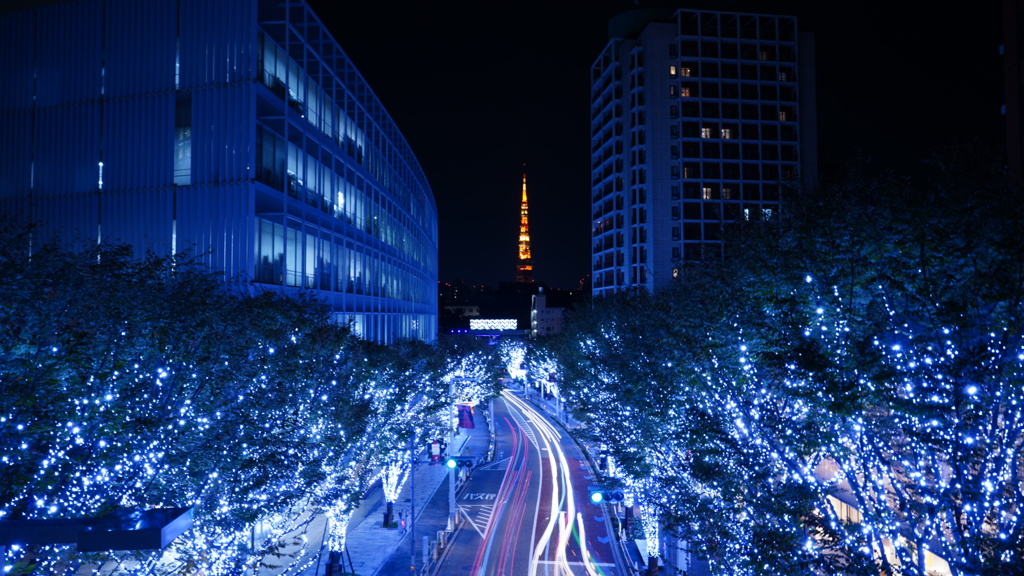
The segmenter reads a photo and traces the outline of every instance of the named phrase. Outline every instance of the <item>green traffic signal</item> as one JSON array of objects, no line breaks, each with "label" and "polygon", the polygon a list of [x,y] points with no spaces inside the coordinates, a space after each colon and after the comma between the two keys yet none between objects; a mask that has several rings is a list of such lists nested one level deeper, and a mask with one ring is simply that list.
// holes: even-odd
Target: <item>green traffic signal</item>
[{"label": "green traffic signal", "polygon": [[473,457],[465,456],[454,456],[448,458],[444,464],[450,469],[461,468],[463,467],[470,468],[474,466],[475,462]]},{"label": "green traffic signal", "polygon": [[592,485],[588,487],[589,500],[594,504],[598,504],[607,503],[611,504],[622,503],[625,498],[625,492],[620,488],[608,488],[604,486]]}]

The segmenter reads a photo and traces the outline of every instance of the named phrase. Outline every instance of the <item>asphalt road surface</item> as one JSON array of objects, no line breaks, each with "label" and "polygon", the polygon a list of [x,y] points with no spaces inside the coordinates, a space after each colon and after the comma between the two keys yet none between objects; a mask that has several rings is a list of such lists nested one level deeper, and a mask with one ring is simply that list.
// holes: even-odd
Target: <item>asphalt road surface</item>
[{"label": "asphalt road surface", "polygon": [[610,535],[611,526],[605,515],[605,508],[588,502],[588,486],[594,483],[589,466],[574,441],[561,429],[519,397],[507,391],[494,404],[494,420],[497,427],[496,461],[476,467],[459,495],[457,503],[466,520],[449,545],[436,573],[440,575],[501,576],[625,576],[628,572],[616,564],[617,553]]}]

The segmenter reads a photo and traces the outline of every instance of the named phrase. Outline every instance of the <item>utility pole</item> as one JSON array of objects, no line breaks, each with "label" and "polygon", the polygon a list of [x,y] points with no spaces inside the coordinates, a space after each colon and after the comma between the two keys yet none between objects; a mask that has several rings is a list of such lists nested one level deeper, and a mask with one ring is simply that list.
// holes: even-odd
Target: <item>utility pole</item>
[{"label": "utility pole", "polygon": [[[454,468],[449,468],[448,478],[449,482],[449,525],[450,529],[454,530],[455,501],[455,483]],[[449,396],[451,404],[450,410],[453,410],[449,415],[454,416],[457,409],[455,403],[455,384],[453,377],[449,384]],[[448,446],[449,456],[453,455],[455,439],[455,428],[450,428],[451,419],[449,419],[449,439]]]},{"label": "utility pole", "polygon": [[416,555],[415,524],[415,475],[416,455],[414,451],[415,443],[415,430],[413,430],[410,436],[409,444],[410,462],[410,538],[411,546],[410,569],[410,574],[415,574]]}]

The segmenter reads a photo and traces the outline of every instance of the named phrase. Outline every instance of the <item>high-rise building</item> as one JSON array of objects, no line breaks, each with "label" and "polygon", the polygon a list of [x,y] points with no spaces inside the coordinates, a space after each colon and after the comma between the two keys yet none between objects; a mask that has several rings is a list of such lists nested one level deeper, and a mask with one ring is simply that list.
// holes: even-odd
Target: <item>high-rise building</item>
[{"label": "high-rise building", "polygon": [[522,176],[522,192],[520,216],[519,249],[517,267],[516,282],[523,283],[534,283],[533,266],[531,251],[528,218],[528,206],[526,176],[524,167],[524,172]]},{"label": "high-rise building", "polygon": [[679,276],[681,263],[721,257],[723,227],[740,220],[767,220],[777,214],[780,196],[801,187],[813,186],[816,176],[813,38],[798,32],[796,17],[689,10],[674,11],[636,10],[615,17],[610,23],[610,41],[592,66],[591,109],[593,294],[602,295],[639,288],[655,291]]},{"label": "high-rise building", "polygon": [[127,243],[141,253],[173,254],[189,249],[222,274],[226,283],[285,292],[313,291],[330,305],[337,321],[351,324],[360,336],[384,343],[400,338],[434,339],[437,327],[437,210],[426,177],[403,135],[341,48],[304,0],[146,0],[78,0],[48,3],[0,16],[0,84],[0,210],[41,224],[40,236],[60,236],[67,244]]}]

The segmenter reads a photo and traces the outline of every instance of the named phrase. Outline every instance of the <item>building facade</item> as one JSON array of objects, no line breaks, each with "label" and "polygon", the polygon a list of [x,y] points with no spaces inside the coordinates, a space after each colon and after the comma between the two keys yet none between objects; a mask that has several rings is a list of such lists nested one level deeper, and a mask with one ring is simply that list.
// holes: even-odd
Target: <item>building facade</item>
[{"label": "building facade", "polygon": [[723,229],[732,222],[771,219],[777,212],[781,195],[814,185],[816,176],[813,38],[798,32],[796,17],[689,10],[674,11],[636,10],[614,17],[609,26],[611,38],[591,69],[592,237],[592,284],[595,297],[640,288],[654,291],[679,277],[682,263],[721,257]]},{"label": "building facade", "polygon": [[[565,322],[565,312],[568,304],[567,299],[560,294],[549,302],[549,294],[545,292],[543,287],[538,287],[538,292],[533,295],[531,305],[531,337],[536,338],[558,334],[562,332]],[[571,298],[571,292],[567,295]]]},{"label": "building facade", "polygon": [[350,324],[361,337],[386,343],[401,338],[434,339],[437,328],[437,210],[428,182],[408,143],[358,71],[304,0],[247,0],[69,0],[0,15],[0,48],[6,56],[0,64],[0,209],[41,225],[40,235],[78,245],[112,242],[131,244],[138,253],[197,253],[230,284],[285,292],[312,291],[328,302],[337,321]]}]

